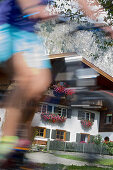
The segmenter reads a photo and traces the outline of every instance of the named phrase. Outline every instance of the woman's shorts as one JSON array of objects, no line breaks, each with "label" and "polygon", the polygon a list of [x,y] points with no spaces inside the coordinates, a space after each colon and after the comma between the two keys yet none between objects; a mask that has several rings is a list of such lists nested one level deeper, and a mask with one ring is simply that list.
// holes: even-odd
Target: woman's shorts
[{"label": "woman's shorts", "polygon": [[51,68],[50,62],[47,55],[46,54],[46,50],[44,44],[44,39],[36,34],[32,32],[28,32],[23,30],[21,30],[11,25],[7,24],[2,24],[4,25],[0,25],[0,62],[4,62],[11,58],[13,54],[20,52],[23,52],[23,55],[24,59],[29,67],[38,68]]}]

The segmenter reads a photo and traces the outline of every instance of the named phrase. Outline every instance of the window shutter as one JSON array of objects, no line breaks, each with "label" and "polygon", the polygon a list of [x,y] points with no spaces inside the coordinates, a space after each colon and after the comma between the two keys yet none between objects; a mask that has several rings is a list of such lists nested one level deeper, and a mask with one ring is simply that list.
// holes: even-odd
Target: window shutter
[{"label": "window shutter", "polygon": [[81,142],[81,134],[80,133],[76,133],[76,142],[79,143]]},{"label": "window shutter", "polygon": [[66,141],[70,141],[70,132],[66,132]]},{"label": "window shutter", "polygon": [[70,107],[68,110],[67,108],[67,118],[71,118],[72,110]]},{"label": "window shutter", "polygon": [[91,120],[94,122],[95,117],[95,113],[91,113]]},{"label": "window shutter", "polygon": [[50,138],[50,129],[46,129],[46,138]]},{"label": "window shutter", "polygon": [[52,134],[51,137],[52,139],[56,139],[56,130],[52,130]]},{"label": "window shutter", "polygon": [[82,117],[83,114],[83,111],[78,111],[78,120],[82,120],[83,115]]},{"label": "window shutter", "polygon": [[89,142],[92,143],[93,141],[94,136],[92,135],[90,135],[90,139]]}]

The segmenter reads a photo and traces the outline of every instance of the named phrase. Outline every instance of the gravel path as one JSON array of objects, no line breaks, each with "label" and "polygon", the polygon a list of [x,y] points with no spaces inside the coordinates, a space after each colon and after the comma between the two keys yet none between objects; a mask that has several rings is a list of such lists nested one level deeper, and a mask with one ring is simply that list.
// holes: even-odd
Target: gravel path
[{"label": "gravel path", "polygon": [[70,165],[74,164],[72,165],[83,166],[87,163],[83,162],[74,160],[71,160],[63,158],[57,157],[52,154],[40,152],[35,152],[37,153],[29,153],[27,156],[28,158],[32,160],[32,161],[36,163],[36,162],[38,163],[42,163],[55,164],[59,164]]}]

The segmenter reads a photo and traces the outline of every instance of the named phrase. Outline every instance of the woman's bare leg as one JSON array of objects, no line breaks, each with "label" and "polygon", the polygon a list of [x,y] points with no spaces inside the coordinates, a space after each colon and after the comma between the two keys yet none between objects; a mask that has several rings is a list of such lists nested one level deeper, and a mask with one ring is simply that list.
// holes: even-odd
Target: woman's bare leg
[{"label": "woman's bare leg", "polygon": [[7,108],[6,122],[4,125],[4,130],[3,135],[11,136],[15,136],[18,124],[22,115],[22,111],[25,106],[21,103],[26,102],[34,98],[40,98],[41,95],[45,92],[49,85],[51,81],[51,75],[49,69],[34,69],[27,67],[27,65],[25,62],[21,53],[18,53],[14,55],[12,59],[13,59],[14,77],[18,84],[16,85],[18,86],[13,95],[9,100],[9,102]]}]

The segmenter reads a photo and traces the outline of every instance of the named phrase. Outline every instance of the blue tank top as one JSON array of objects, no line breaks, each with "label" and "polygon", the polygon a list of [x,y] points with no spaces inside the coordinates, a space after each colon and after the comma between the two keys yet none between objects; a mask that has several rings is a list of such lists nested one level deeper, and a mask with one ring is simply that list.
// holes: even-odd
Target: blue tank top
[{"label": "blue tank top", "polygon": [[[12,25],[17,27],[17,28],[31,32],[35,31],[34,30],[34,25],[40,20],[33,20],[26,17],[27,18],[23,18],[23,15],[21,9],[18,4],[16,0],[3,0],[1,1],[0,2],[0,25],[6,23],[8,23]],[[48,4],[48,0],[41,0],[43,1],[39,4],[42,5],[46,5]]]}]

